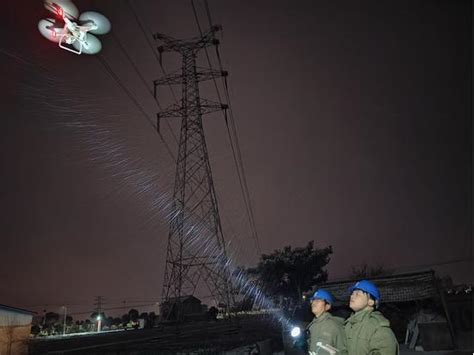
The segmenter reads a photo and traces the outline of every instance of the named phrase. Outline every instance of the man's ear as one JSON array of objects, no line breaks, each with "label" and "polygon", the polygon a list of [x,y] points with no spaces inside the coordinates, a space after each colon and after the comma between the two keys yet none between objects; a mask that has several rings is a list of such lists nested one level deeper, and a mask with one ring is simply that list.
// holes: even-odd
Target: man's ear
[{"label": "man's ear", "polygon": [[327,303],[325,305],[325,311],[329,311],[331,308],[331,304]]},{"label": "man's ear", "polygon": [[371,298],[369,296],[368,304],[369,306],[374,307],[375,307],[375,301]]}]

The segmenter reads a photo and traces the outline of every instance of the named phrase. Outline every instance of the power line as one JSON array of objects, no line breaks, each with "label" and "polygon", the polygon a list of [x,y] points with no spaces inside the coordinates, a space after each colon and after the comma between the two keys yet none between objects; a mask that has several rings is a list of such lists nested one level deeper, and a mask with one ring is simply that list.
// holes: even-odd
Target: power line
[{"label": "power line", "polygon": [[[226,125],[229,138],[231,144],[231,148],[238,175],[240,185],[244,199],[244,202],[252,231],[253,237],[255,241],[258,253],[261,254],[261,250],[258,239],[258,235],[256,230],[256,226],[250,201],[250,197],[246,181],[245,176],[241,177],[245,172],[243,168],[243,163],[237,139],[235,125],[233,122],[233,115],[231,110],[231,123],[233,127],[234,133],[229,129],[227,115],[224,111]],[[143,34],[144,35],[149,46],[159,63],[164,75],[166,76],[166,72],[162,64],[161,58],[158,58],[155,50],[148,37],[147,32],[138,15],[131,4],[131,0],[129,0],[128,5],[133,14],[136,21]],[[202,31],[193,0],[191,1],[196,22],[202,38]],[[212,78],[219,102],[222,106],[222,99],[214,76]],[[212,21],[209,6],[206,1],[206,10],[210,25],[212,28]],[[212,71],[212,64],[206,47],[204,47],[206,57],[210,68]],[[165,121],[173,136],[175,142],[178,142],[174,133],[167,120]],[[177,104],[178,104],[176,97],[170,83],[168,85]],[[233,141],[236,141],[237,149],[234,148]],[[226,89],[226,93],[229,102],[230,98]],[[223,72],[221,63],[220,62],[221,72]],[[126,52],[123,46],[121,46],[122,50]],[[232,140],[232,134],[236,137]],[[239,169],[239,161],[241,166]]]},{"label": "power line", "polygon": [[[202,282],[206,283],[216,302],[223,302],[230,307],[234,302],[229,279],[229,261],[227,257],[216,196],[202,122],[202,115],[224,109],[223,105],[201,98],[199,94],[199,82],[224,74],[207,70],[198,72],[196,64],[198,51],[214,43],[216,28],[212,28],[199,37],[188,40],[179,40],[160,33],[155,33],[154,38],[164,43],[157,49],[161,52],[178,52],[182,59],[182,74],[170,76],[154,82],[156,86],[169,82],[180,83],[182,87],[182,106],[174,105],[168,110],[161,113],[159,117],[181,117],[181,136],[179,148],[179,158],[176,163],[176,172],[173,199],[176,206],[176,216],[170,220],[170,231],[168,237],[168,247],[162,297],[163,302],[175,303],[180,296],[194,294]],[[191,237],[186,237],[192,232],[199,237],[205,236],[203,246],[197,246]],[[182,321],[182,308],[178,307],[177,320]],[[165,312],[167,317],[170,312]]]},{"label": "power line", "polygon": [[[144,36],[146,40],[149,47],[153,53],[157,61],[159,62],[162,73],[165,77],[167,75],[163,65],[160,57],[158,57],[157,53],[154,48],[154,47],[150,41],[149,34],[152,33],[145,24],[143,24],[135,10],[131,4],[131,0],[128,0],[127,4],[131,11],[134,16],[136,22]],[[167,120],[165,121],[176,143],[178,143],[177,138],[172,128]],[[175,102],[178,104],[178,100],[170,83],[168,86]]]},{"label": "power line", "polygon": [[[252,231],[252,235],[255,242],[258,254],[261,254],[261,250],[253,211],[250,199],[250,195],[248,189],[248,185],[246,180],[244,167],[236,128],[230,98],[226,76],[222,77],[231,123],[231,130],[229,130],[228,119],[226,111],[224,111],[226,125],[232,152],[237,171],[239,182],[243,196],[244,202]],[[196,9],[194,4],[194,0],[191,0],[194,16],[199,30],[202,37],[202,31]],[[207,17],[210,25],[212,28],[212,20],[208,4],[206,0],[206,7]],[[218,49],[216,44],[216,52],[221,72],[223,72],[223,68]],[[213,79],[220,104],[222,100],[214,76]],[[212,70],[212,65],[206,48],[204,48],[210,69]],[[235,150],[234,147],[233,142],[235,142]]]},{"label": "power line", "polygon": [[[149,46],[155,57],[159,62],[162,71],[165,78],[167,75],[162,63],[161,58],[156,57],[156,52],[148,38],[148,36],[145,29],[146,25],[142,24],[138,15],[134,9],[131,5],[131,0],[129,0],[128,5],[130,9],[134,15],[135,19],[145,38]],[[115,39],[124,53],[131,63],[138,75],[141,77],[142,81],[148,90],[148,85],[131,58],[128,54],[124,46],[121,44],[119,39],[116,36]],[[179,143],[177,138],[167,119],[165,121],[176,143]],[[178,107],[179,105],[171,85],[172,84],[168,83],[168,86]],[[219,102],[222,107],[222,104],[219,91],[214,77],[212,77],[217,92],[219,97]],[[208,62],[210,62],[209,56],[205,47]],[[149,90],[149,93],[155,98],[157,97]],[[163,111],[161,107],[157,101],[160,111]],[[234,149],[231,144],[232,150]]]},{"label": "power line", "polygon": [[207,16],[209,21],[209,25],[212,27],[213,22],[211,18],[211,15],[209,7],[208,2],[209,1],[205,0],[205,4]]},{"label": "power line", "polygon": [[[250,224],[255,241],[258,253],[261,253],[256,226],[250,201],[250,195],[245,177],[245,173],[237,136],[236,129],[233,117],[232,109],[230,108],[232,130],[229,129],[227,115],[224,111],[225,120],[230,141],[235,164],[236,164],[237,172]],[[127,88],[122,83],[118,77],[113,71],[101,55],[99,58],[106,69],[119,86],[120,86],[146,118],[159,135],[171,157],[174,158],[170,148],[157,128],[142,107]],[[164,75],[167,75],[160,59],[157,55],[149,39],[144,26],[141,22],[137,14],[131,4],[131,0],[127,4],[134,15],[135,19],[145,38],[150,48],[159,62]],[[114,35],[113,37],[131,64],[137,74],[151,95],[151,93],[145,79],[144,79],[135,63],[117,37]],[[202,32],[193,0],[192,1],[192,7],[199,30],[202,37]],[[220,105],[222,101],[220,94],[215,78],[212,77],[213,81],[218,97]],[[212,70],[212,66],[207,48],[204,48],[210,69]],[[228,81],[224,80],[226,96],[230,104],[230,97],[228,93],[227,82]],[[178,141],[168,121],[166,120],[167,125],[170,130],[175,141]],[[207,15],[210,23],[212,22],[208,4],[206,4]],[[162,110],[161,106],[155,95],[152,95],[160,110]],[[178,102],[169,82],[168,85],[176,102]],[[219,57],[219,63],[222,71],[222,64]],[[233,141],[235,141],[236,146],[234,149]]]},{"label": "power line", "polygon": [[[255,224],[248,191],[248,187],[246,190],[246,182],[243,169],[243,163],[240,152],[237,136],[234,133],[236,144],[236,148],[234,148],[231,131],[229,129],[227,115],[226,111],[224,111],[226,126],[231,146],[231,148],[235,164],[244,201],[253,235],[256,245],[258,253],[261,254],[261,251]],[[202,31],[194,4],[194,0],[191,0],[194,16],[199,30],[202,37]],[[230,103],[230,96],[228,95],[226,89],[228,107],[231,115],[231,125],[233,121],[233,115]],[[221,102],[220,92],[219,91],[214,77],[213,79],[215,88],[220,102]],[[210,69],[212,70],[212,65],[206,48],[204,48]],[[207,6],[207,12],[210,25],[212,28],[212,22],[208,5]],[[218,56],[221,72],[223,71],[223,67]],[[225,84],[225,88],[227,88],[227,82],[225,77],[223,77]],[[237,151],[238,157],[236,157],[236,149]]]},{"label": "power line", "polygon": [[[140,72],[137,66],[117,36],[116,37],[114,33],[112,33],[112,35],[114,39],[117,43],[119,47],[130,63],[146,88],[148,92],[153,98],[159,110],[161,111],[163,110],[159,101],[157,98],[148,86],[147,82],[143,76]],[[177,139],[173,130],[168,121],[166,121],[168,128],[170,131],[175,141],[177,143]]]},{"label": "power line", "polygon": [[[242,184],[244,185],[243,192],[246,198],[249,212],[249,219],[250,221],[254,239],[256,244],[258,253],[261,254],[261,251],[254,215],[247,183],[245,171],[238,138],[237,129],[235,123],[229,92],[227,78],[226,76],[222,76],[222,80],[225,92],[227,102],[229,109],[230,118],[232,131],[234,137],[239,166],[240,166],[242,178]],[[211,25],[212,21],[211,14],[207,0],[205,0],[206,9],[208,21]],[[218,48],[216,45],[216,54],[218,61],[221,72],[223,67]],[[231,140],[231,146],[232,144],[232,138]],[[226,124],[227,126],[227,119]],[[235,155],[234,158],[235,161]]]},{"label": "power line", "polygon": [[159,109],[162,110],[162,108],[158,100],[153,94],[146,81],[140,72],[137,66],[126,50],[117,36],[113,33],[112,32],[112,36],[117,43],[119,47],[128,60],[132,66],[136,73],[140,78],[147,90],[154,99]]},{"label": "power line", "polygon": [[156,129],[156,127],[151,119],[140,104],[138,102],[133,95],[122,82],[112,69],[103,56],[99,54],[97,57],[108,73],[114,80],[117,84],[126,94],[139,110],[147,120],[150,125],[155,129]]},{"label": "power line", "polygon": [[[426,270],[432,267],[442,266],[447,265],[451,265],[466,262],[473,262],[472,256],[468,258],[460,258],[444,261],[432,263],[412,265],[408,265],[398,266],[393,268],[387,267],[386,269],[391,272],[395,273],[396,272],[412,272],[422,270]],[[351,276],[345,276],[330,278],[330,282],[345,281],[350,280]],[[381,275],[375,277],[384,277],[390,275]]]},{"label": "power line", "polygon": [[[162,64],[161,57],[159,58],[157,57],[156,52],[148,38],[148,36],[145,29],[146,25],[143,25],[138,15],[135,11],[131,5],[131,0],[128,3],[130,9],[133,13],[136,21],[146,39],[149,46],[159,63],[164,76],[164,77],[168,76]],[[119,42],[120,47],[132,64],[142,79],[142,83],[143,81],[148,89],[148,87],[145,81],[139,72],[138,68],[134,64],[132,59],[127,53],[125,48],[120,42],[117,37],[116,40],[118,44]],[[168,120],[165,120],[165,124],[166,123],[176,143],[179,144],[178,140],[171,126],[170,125]],[[167,84],[170,89],[177,106],[180,106],[177,99],[172,88],[171,84],[168,82]],[[149,91],[155,99],[157,95],[155,95]],[[160,111],[163,111],[160,105],[159,106]],[[222,102],[219,102],[221,105],[222,107]],[[214,76],[213,79],[215,81]]]},{"label": "power line", "polygon": [[4,54],[6,56],[23,63],[29,65],[30,67],[39,68],[48,73],[50,72],[49,69],[48,69],[41,65],[37,63],[27,59],[16,53],[14,53],[6,49],[2,48],[0,48],[0,53]]},{"label": "power line", "polygon": [[99,54],[97,57],[106,70],[109,75],[113,78],[116,83],[126,94],[139,110],[142,114],[147,120],[149,124],[153,127],[155,132],[159,135],[169,154],[174,162],[175,158],[171,150],[161,134],[157,129],[157,128],[150,117],[148,115],[132,94],[122,82],[118,76],[114,72],[108,64],[103,56]]},{"label": "power line", "polygon": [[431,267],[436,266],[450,265],[459,263],[473,261],[472,257],[470,258],[461,258],[444,261],[440,262],[425,264],[420,264],[412,266],[404,266],[396,267],[395,270],[411,269],[418,268],[427,268]]},{"label": "power line", "polygon": [[[226,96],[229,108],[229,113],[232,131],[235,142],[238,161],[240,165],[242,179],[241,177],[241,185],[244,185],[243,192],[247,201],[249,212],[249,217],[252,227],[257,248],[259,254],[261,254],[261,249],[259,244],[259,240],[252,206],[250,198],[243,161],[238,138],[237,130],[234,119],[232,107],[230,101],[230,96],[228,90],[227,79],[223,78],[225,89]],[[223,67],[219,58],[219,63],[221,68]],[[235,161],[235,153],[233,151],[234,157]],[[227,128],[228,127],[227,120],[226,121]]]},{"label": "power line", "polygon": [[[201,36],[202,38],[203,34],[199,21],[196,9],[194,4],[194,0],[191,0],[191,2],[195,19]],[[212,78],[218,97],[218,101],[222,106],[222,101],[214,75]],[[207,49],[207,47],[204,47],[205,52],[209,67],[212,71],[212,66],[209,55]],[[210,26],[212,29],[212,24]]]}]

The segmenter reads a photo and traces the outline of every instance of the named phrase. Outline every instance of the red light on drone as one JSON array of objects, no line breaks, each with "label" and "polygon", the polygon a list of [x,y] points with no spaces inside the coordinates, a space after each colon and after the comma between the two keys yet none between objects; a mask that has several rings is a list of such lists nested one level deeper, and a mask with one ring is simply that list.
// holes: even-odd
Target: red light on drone
[{"label": "red light on drone", "polygon": [[64,11],[58,4],[54,3],[53,2],[51,6],[57,16],[63,18],[64,12]]}]

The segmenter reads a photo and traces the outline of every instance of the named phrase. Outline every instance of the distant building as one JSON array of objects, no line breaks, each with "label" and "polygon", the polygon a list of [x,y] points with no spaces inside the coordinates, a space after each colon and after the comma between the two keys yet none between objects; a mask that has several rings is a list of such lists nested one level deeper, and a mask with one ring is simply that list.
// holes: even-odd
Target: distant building
[{"label": "distant building", "polygon": [[32,319],[34,312],[0,304],[0,354],[28,354],[28,340],[30,335]]},{"label": "distant building", "polygon": [[170,298],[167,302],[163,302],[160,307],[160,313],[163,320],[170,320],[174,321],[179,320],[189,320],[198,318],[203,316],[204,312],[203,307],[199,299],[191,295],[187,296],[183,296],[175,298]]}]

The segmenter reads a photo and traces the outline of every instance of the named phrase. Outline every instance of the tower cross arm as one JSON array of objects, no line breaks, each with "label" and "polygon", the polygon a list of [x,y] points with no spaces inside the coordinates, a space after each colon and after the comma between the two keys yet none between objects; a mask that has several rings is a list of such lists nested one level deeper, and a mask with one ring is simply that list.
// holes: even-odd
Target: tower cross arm
[{"label": "tower cross arm", "polygon": [[219,44],[219,42],[215,37],[216,32],[220,31],[223,27],[219,25],[213,25],[209,30],[202,34],[202,36],[198,37],[196,43],[195,41],[197,49],[198,48],[202,48],[206,47],[210,45],[215,45]]},{"label": "tower cross arm", "polygon": [[157,114],[158,117],[161,118],[167,118],[171,117],[180,118],[182,117],[184,111],[183,111],[182,107],[178,106],[177,104],[173,104]]},{"label": "tower cross arm", "polygon": [[182,40],[178,40],[170,36],[163,34],[159,33],[155,33],[152,37],[156,40],[159,40],[164,43],[162,46],[158,47],[159,52],[170,51],[174,51],[178,50],[179,52],[179,45],[183,42]]},{"label": "tower cross arm", "polygon": [[159,40],[163,42],[163,45],[159,46],[158,49],[159,53],[165,52],[169,52],[173,51],[180,52],[191,51],[195,51],[210,45],[216,45],[220,42],[215,38],[215,33],[222,29],[221,25],[214,25],[207,31],[200,36],[192,38],[188,40],[179,40],[167,35],[159,33],[155,33],[152,37],[156,40]]},{"label": "tower cross arm", "polygon": [[[203,69],[196,72],[196,79],[199,81],[204,81],[214,79],[220,77],[227,77],[229,72],[224,71],[209,69]],[[182,74],[171,74],[155,80],[154,83],[155,87],[159,85],[182,84],[183,80]]]},{"label": "tower cross arm", "polygon": [[226,104],[216,102],[202,98],[201,99],[200,101],[201,113],[204,114],[222,110],[226,110],[229,106]]},{"label": "tower cross arm", "polygon": [[[200,101],[201,114],[206,114],[222,110],[226,110],[229,106],[227,104],[215,102],[213,101],[201,98]],[[173,104],[157,114],[159,118],[167,118],[172,117],[181,118],[184,112],[183,108],[177,105],[178,104]]]}]

